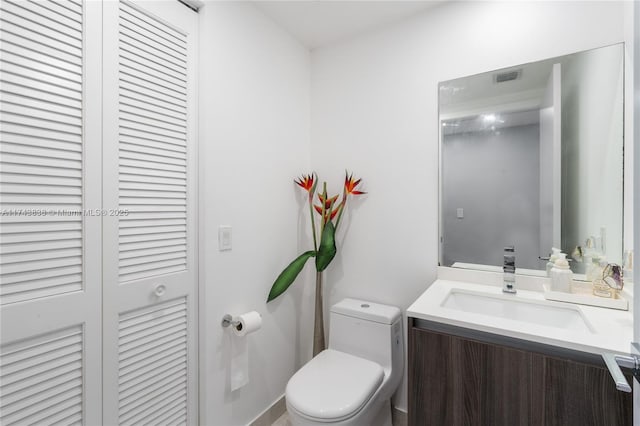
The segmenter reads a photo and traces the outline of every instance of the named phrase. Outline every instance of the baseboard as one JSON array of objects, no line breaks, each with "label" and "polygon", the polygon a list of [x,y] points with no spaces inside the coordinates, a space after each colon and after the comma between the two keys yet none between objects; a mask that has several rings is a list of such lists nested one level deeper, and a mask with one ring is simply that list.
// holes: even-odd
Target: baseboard
[{"label": "baseboard", "polygon": [[[286,405],[284,395],[275,402],[247,426],[270,426],[284,414],[286,410]],[[392,407],[392,426],[408,426],[408,417],[407,412],[397,408],[398,407]]]},{"label": "baseboard", "polygon": [[392,407],[392,425],[395,426],[408,426],[408,416],[407,412],[397,408],[398,407]]},{"label": "baseboard", "polygon": [[271,426],[276,420],[282,416],[286,410],[285,400],[283,395],[254,420],[247,426]]}]

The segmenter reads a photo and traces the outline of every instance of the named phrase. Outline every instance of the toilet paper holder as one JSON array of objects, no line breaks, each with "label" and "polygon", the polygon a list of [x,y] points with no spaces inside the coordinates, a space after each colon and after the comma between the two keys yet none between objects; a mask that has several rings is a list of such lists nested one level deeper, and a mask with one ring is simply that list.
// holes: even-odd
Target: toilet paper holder
[{"label": "toilet paper holder", "polygon": [[224,328],[231,326],[236,327],[240,324],[240,320],[234,320],[234,318],[229,314],[225,314],[223,317],[221,324]]},{"label": "toilet paper holder", "polygon": [[232,316],[229,314],[225,314],[222,319],[221,323],[222,327],[227,328],[231,327],[234,334],[241,337],[254,332],[260,329],[262,325],[262,316],[256,311],[250,311],[236,316]]}]

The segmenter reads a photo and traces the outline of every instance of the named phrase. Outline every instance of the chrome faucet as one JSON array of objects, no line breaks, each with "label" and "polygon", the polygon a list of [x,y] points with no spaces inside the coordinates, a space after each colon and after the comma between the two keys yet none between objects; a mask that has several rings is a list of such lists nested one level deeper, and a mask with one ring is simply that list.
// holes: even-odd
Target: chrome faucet
[{"label": "chrome faucet", "polygon": [[504,248],[503,271],[503,287],[502,291],[506,293],[516,294],[515,283],[515,250],[514,246],[508,246]]}]

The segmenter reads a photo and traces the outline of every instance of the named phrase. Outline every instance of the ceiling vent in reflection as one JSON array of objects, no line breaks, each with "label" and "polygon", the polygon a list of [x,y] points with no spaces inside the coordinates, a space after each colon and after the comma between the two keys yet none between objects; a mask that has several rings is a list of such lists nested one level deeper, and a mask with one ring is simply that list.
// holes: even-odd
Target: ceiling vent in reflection
[{"label": "ceiling vent in reflection", "polygon": [[494,74],[494,83],[497,84],[515,80],[520,79],[522,75],[522,69],[518,69],[516,70],[509,71],[505,72],[502,72]]}]

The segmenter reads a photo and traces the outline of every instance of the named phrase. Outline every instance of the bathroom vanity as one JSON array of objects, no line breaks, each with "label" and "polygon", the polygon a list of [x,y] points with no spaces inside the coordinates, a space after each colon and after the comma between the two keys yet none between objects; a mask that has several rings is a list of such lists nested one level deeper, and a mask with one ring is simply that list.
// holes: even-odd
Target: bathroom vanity
[{"label": "bathroom vanity", "polygon": [[[571,265],[574,280],[601,266],[599,260],[623,264],[623,201],[624,47],[618,44],[441,82],[439,86],[439,258],[437,280],[407,309],[408,331],[409,425],[631,425],[633,415],[630,372],[620,372],[612,354],[629,354],[633,335],[633,315],[626,311],[547,300],[543,289],[550,284],[545,267],[553,246],[572,256]],[[595,304],[587,290],[586,300],[563,297],[559,299]],[[626,365],[633,365],[630,358],[616,360]]]},{"label": "bathroom vanity", "polygon": [[[632,336],[632,316],[630,312],[545,301],[538,288],[541,278],[518,277],[516,295],[502,295],[499,274],[470,272],[483,283],[471,282],[454,269],[440,267],[439,276],[454,276],[462,281],[439,278],[408,310],[408,329],[409,425],[632,425],[632,394],[618,391],[601,355],[605,353],[626,353]],[[629,371],[624,373],[631,384]]]}]

